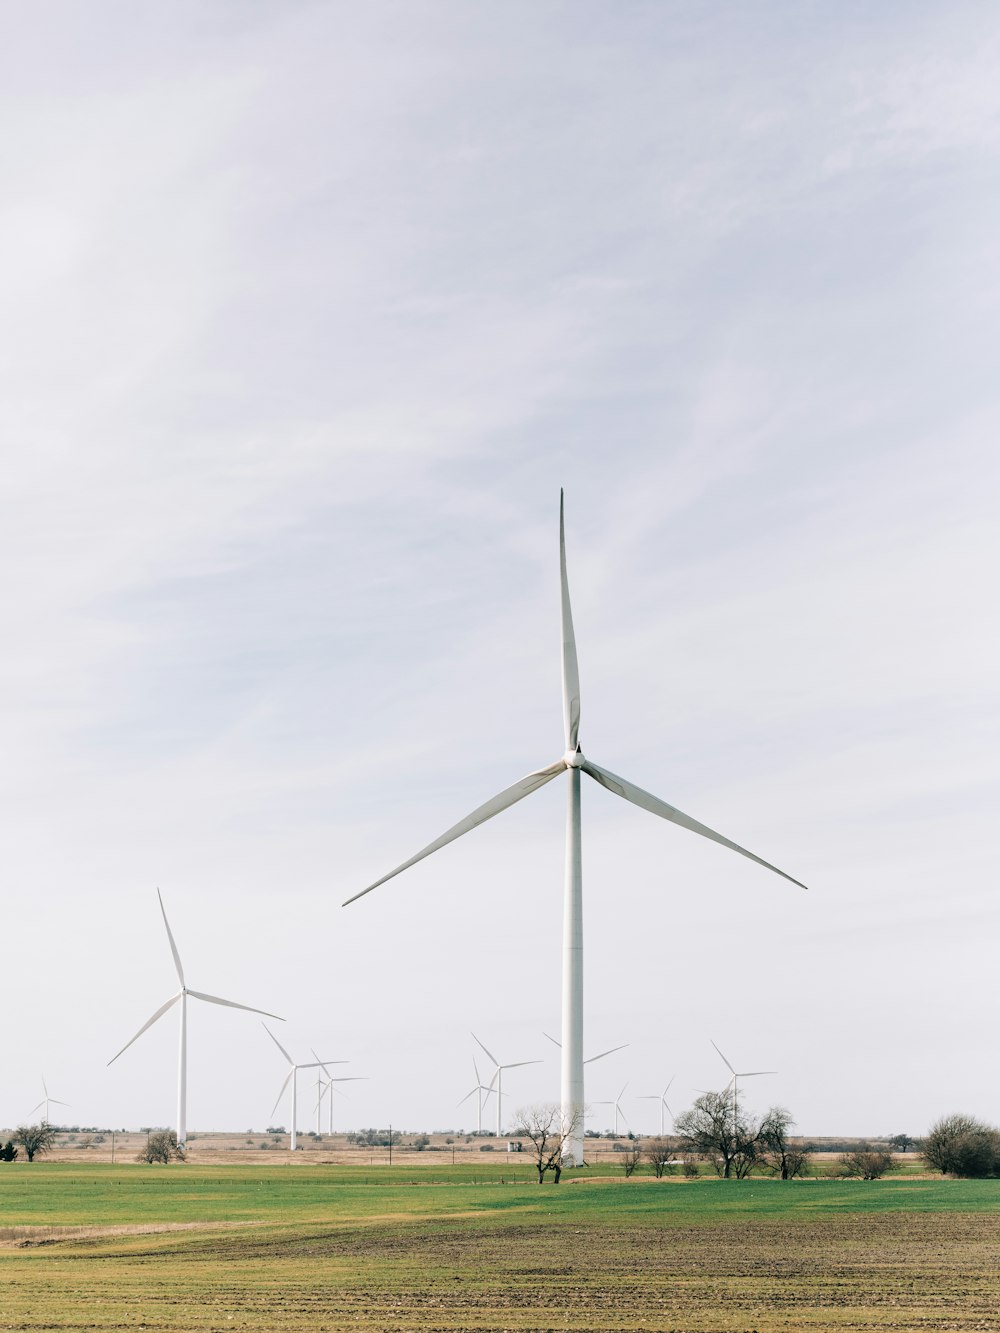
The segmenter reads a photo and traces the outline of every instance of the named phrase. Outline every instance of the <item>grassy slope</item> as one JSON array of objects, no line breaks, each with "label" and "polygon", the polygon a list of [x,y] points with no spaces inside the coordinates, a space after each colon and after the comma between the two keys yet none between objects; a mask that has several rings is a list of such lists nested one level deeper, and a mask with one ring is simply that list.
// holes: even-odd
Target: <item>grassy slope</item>
[{"label": "grassy slope", "polygon": [[471,1329],[610,1329],[771,1330],[847,1328],[1000,1330],[1000,1182],[661,1182],[594,1177],[555,1187],[507,1182],[478,1168],[377,1172],[360,1168],[82,1167],[39,1164],[0,1172],[0,1230],[20,1225],[105,1227],[196,1222],[200,1229],[137,1235],[95,1235],[27,1249],[0,1248],[0,1329]]}]

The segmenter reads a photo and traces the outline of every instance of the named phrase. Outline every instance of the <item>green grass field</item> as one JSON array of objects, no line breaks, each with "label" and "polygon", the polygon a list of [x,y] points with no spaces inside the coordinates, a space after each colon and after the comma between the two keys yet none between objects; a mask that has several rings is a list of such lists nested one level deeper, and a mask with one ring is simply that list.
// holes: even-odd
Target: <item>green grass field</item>
[{"label": "green grass field", "polygon": [[469,1166],[399,1169],[326,1166],[79,1166],[45,1162],[0,1168],[0,1329],[313,1330],[694,1330],[724,1333],[801,1329],[1000,1330],[1000,1183],[894,1179],[879,1182],[663,1180],[594,1173],[538,1188],[525,1165],[512,1172]]}]

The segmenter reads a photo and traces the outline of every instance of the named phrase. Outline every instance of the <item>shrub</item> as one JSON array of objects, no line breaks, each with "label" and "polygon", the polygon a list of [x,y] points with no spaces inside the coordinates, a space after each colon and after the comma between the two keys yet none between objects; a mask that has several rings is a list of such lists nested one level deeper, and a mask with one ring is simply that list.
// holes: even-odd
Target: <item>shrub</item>
[{"label": "shrub", "polygon": [[858,1148],[842,1154],[838,1161],[841,1175],[869,1180],[877,1180],[888,1172],[897,1169],[892,1153],[885,1149],[878,1149],[862,1143]]},{"label": "shrub", "polygon": [[942,1118],[931,1129],[923,1142],[922,1153],[927,1164],[943,1173],[966,1178],[981,1178],[1000,1175],[1000,1130],[972,1117],[957,1114]]},{"label": "shrub", "polygon": [[178,1144],[176,1133],[172,1130],[156,1132],[150,1135],[144,1148],[137,1156],[136,1160],[141,1163],[154,1164],[168,1164],[173,1160],[184,1160],[185,1152],[183,1145]]}]

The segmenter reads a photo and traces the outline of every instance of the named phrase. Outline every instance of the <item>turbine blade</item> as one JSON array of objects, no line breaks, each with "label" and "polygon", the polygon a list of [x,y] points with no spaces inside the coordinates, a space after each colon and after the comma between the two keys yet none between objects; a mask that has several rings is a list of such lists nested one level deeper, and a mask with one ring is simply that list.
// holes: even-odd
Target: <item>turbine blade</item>
[{"label": "turbine blade", "polygon": [[542,1060],[534,1060],[512,1063],[501,1066],[503,1070],[541,1063]]},{"label": "turbine blade", "polygon": [[319,1061],[301,1064],[295,1066],[299,1069],[321,1068],[325,1069],[327,1064],[335,1064],[346,1063],[349,1061],[343,1060],[338,1061]]},{"label": "turbine blade", "polygon": [[294,1062],[289,1054],[270,1030],[267,1025],[262,1022],[263,1027],[290,1065],[294,1066]]},{"label": "turbine blade", "polygon": [[547,1033],[543,1032],[542,1036],[545,1036],[548,1040],[561,1049],[561,1042],[551,1036]]},{"label": "turbine blade", "polygon": [[578,663],[568,584],[565,544],[564,497],[561,489],[560,494],[560,565],[562,644],[562,676],[565,738],[567,752],[574,752],[578,747],[580,716],[580,688]]},{"label": "turbine blade", "polygon": [[730,849],[744,856],[804,889],[805,885],[777,867],[697,821],[667,803],[612,773],[585,759],[581,767],[593,778],[611,792],[648,811]]},{"label": "turbine blade", "polygon": [[747,1077],[765,1075],[776,1075],[780,1071],[772,1071],[752,1071],[740,1072],[736,1077]]},{"label": "turbine blade", "polygon": [[627,1043],[608,1050],[592,1057],[591,1057],[583,1062],[584,1064],[594,1062],[603,1058],[606,1056],[626,1048]]},{"label": "turbine blade", "polygon": [[464,1097],[456,1105],[456,1109],[460,1107],[479,1090],[478,1086],[475,1087]]},{"label": "turbine blade", "polygon": [[51,1098],[47,1099],[53,1104],[61,1105],[66,1106],[72,1105],[59,1099]]},{"label": "turbine blade", "polygon": [[115,1062],[131,1045],[180,999],[183,992],[178,992],[157,1010],[135,1034],[108,1063],[108,1065]]},{"label": "turbine blade", "polygon": [[370,1076],[343,1076],[330,1079],[330,1084],[348,1081],[370,1081]]},{"label": "turbine blade", "polygon": [[295,1072],[294,1067],[288,1072],[282,1085],[271,1113],[273,1116],[278,1107],[285,1092]]},{"label": "turbine blade", "polygon": [[473,1055],[472,1060],[474,1068],[475,1075],[477,1083],[477,1086],[481,1085],[481,1077],[479,1073],[477,1063],[475,1058]]},{"label": "turbine blade", "polygon": [[476,1037],[474,1033],[471,1033],[472,1037],[493,1062],[497,1069],[501,1068],[500,1063],[492,1053],[490,1053],[483,1043]]},{"label": "turbine blade", "polygon": [[179,954],[166,914],[161,894],[158,887],[157,892],[160,907],[167,933],[169,942],[175,965],[176,970],[182,989],[185,985],[183,970]]},{"label": "turbine blade", "polygon": [[45,1104],[45,1098],[34,1107],[33,1107],[29,1113],[29,1115],[33,1115],[37,1110]]},{"label": "turbine blade", "polygon": [[43,1091],[47,1099],[49,1095],[47,1089],[47,1085],[43,1074],[41,1079],[43,1086]]},{"label": "turbine blade", "polygon": [[530,773],[486,802],[415,855],[363,890],[346,900],[342,905],[346,906],[367,894],[387,881],[532,793],[565,770],[565,762],[561,759],[550,766]]},{"label": "turbine blade", "polygon": [[238,1009],[271,1017],[279,1021],[285,1021],[284,1019],[267,1011],[263,1011],[256,1008],[228,1000],[223,998],[192,990],[188,990],[188,994],[203,1001],[215,1004]]},{"label": "turbine blade", "polygon": [[710,1038],[710,1042],[716,1050],[733,1075],[736,1076],[736,1072],[731,1064],[714,1041]]}]

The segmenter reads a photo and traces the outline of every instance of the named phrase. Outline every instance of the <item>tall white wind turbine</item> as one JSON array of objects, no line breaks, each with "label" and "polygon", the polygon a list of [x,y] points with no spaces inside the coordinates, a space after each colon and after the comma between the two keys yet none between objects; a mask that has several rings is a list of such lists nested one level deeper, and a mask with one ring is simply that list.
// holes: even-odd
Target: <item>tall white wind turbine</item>
[{"label": "tall white wind turbine", "polygon": [[579,741],[580,715],[580,683],[567,577],[563,497],[560,493],[560,567],[562,638],[562,671],[565,753],[552,764],[534,771],[491,798],[412,857],[346,901],[351,903],[527,796],[565,772],[567,783],[566,849],[563,928],[561,1105],[564,1125],[572,1127],[564,1149],[564,1162],[569,1166],[583,1163],[584,1074],[583,1069],[583,928],[580,776],[583,772],[613,794],[671,822],[734,851],[803,888],[807,886],[751,852],[660,799],[584,757]]},{"label": "tall white wind turbine", "polygon": [[670,1114],[672,1122],[674,1118],[673,1113],[666,1100],[666,1096],[676,1076],[676,1074],[671,1077],[661,1094],[641,1095],[638,1099],[645,1100],[655,1100],[659,1102],[660,1122],[660,1136],[663,1137],[665,1132],[664,1110]]},{"label": "tall white wind turbine", "polygon": [[738,1078],[777,1074],[779,1071],[736,1071],[717,1045],[714,1040],[710,1039],[712,1045],[731,1073],[731,1078],[726,1090],[731,1086],[733,1090],[733,1102],[734,1126],[737,1118],[738,1102]]},{"label": "tall white wind turbine", "polygon": [[495,1057],[476,1036],[472,1033],[473,1038],[481,1048],[494,1063],[495,1069],[489,1088],[493,1088],[494,1084],[497,1102],[496,1117],[496,1135],[499,1140],[501,1134],[502,1092],[502,1077],[504,1070],[540,1063],[540,1060],[519,1061],[502,1064]]},{"label": "tall white wind turbine", "polygon": [[174,1005],[180,1003],[177,1111],[177,1141],[182,1145],[186,1140],[187,1098],[187,1001],[189,997],[214,1004],[266,1015],[284,1022],[280,1017],[256,1008],[190,989],[186,985],[180,957],[167,918],[160,891],[156,890],[178,979],[181,989],[158,1009],[116,1055],[107,1064],[112,1064],[148,1029]]},{"label": "tall white wind turbine", "polygon": [[50,1118],[49,1109],[50,1103],[63,1106],[69,1106],[69,1104],[54,1098],[48,1094],[47,1087],[43,1074],[41,1079],[44,1093],[43,1099],[33,1108],[29,1114],[34,1114],[40,1107],[44,1106],[43,1121],[47,1124],[51,1123]]},{"label": "tall white wind turbine", "polygon": [[267,1026],[262,1022],[263,1027],[288,1063],[289,1071],[282,1085],[271,1113],[273,1116],[290,1081],[292,1086],[292,1111],[290,1141],[290,1149],[294,1152],[297,1147],[297,1073],[299,1069],[321,1068],[325,1071],[328,1064],[341,1064],[347,1061],[316,1060],[306,1063],[296,1063]]}]

